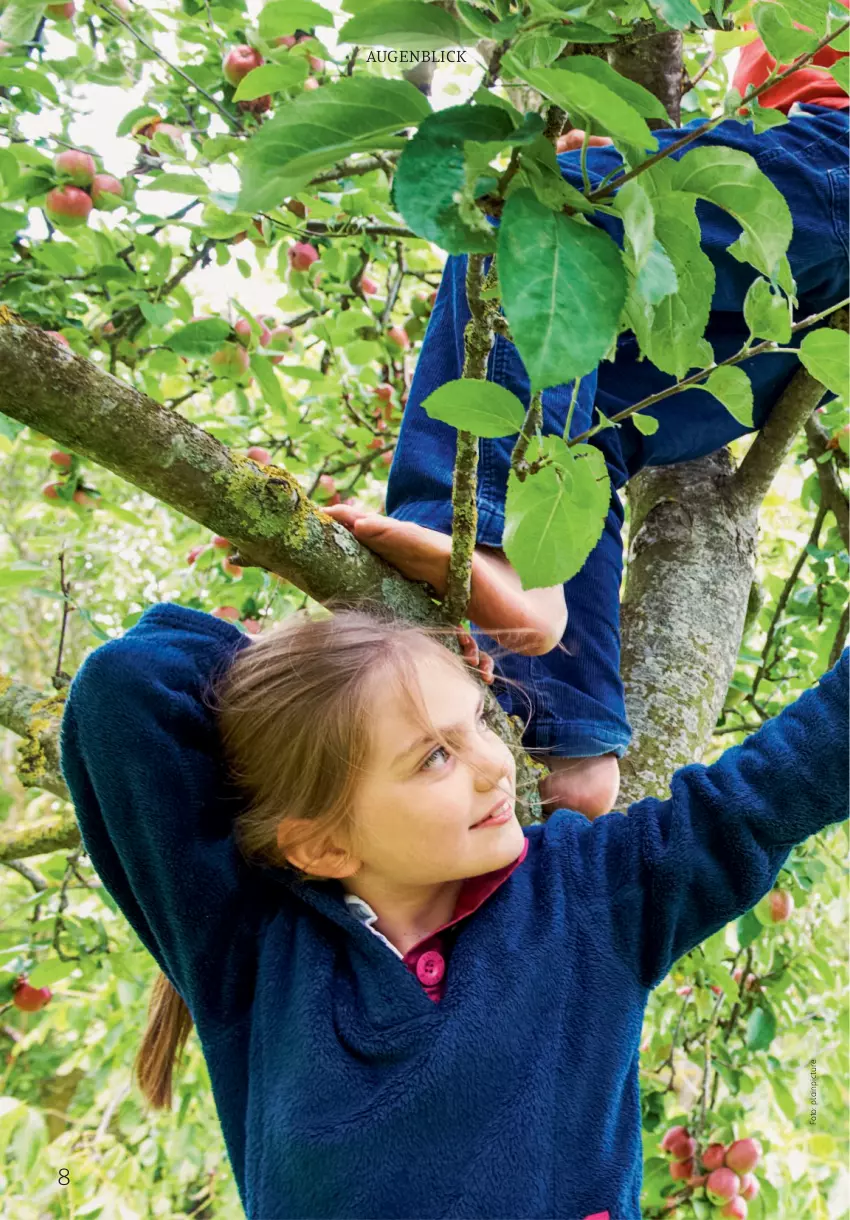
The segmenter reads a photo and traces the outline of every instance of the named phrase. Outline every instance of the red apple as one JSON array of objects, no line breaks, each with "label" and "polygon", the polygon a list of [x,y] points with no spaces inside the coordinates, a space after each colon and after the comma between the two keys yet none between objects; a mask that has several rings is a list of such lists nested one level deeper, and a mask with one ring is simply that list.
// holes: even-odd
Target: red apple
[{"label": "red apple", "polygon": [[46,483],[42,486],[41,491],[43,498],[50,500],[59,500],[58,488],[62,487],[60,483],[50,483]]},{"label": "red apple", "polygon": [[[235,324],[234,329],[244,347],[251,346],[254,341],[254,333],[248,320],[241,317]],[[271,340],[271,333],[261,315],[256,315],[255,319],[260,327],[259,344],[264,347],[268,346]]]},{"label": "red apple", "polygon": [[242,566],[234,563],[226,556],[222,561],[222,567],[225,572],[234,578],[238,578],[242,576],[243,570]]},{"label": "red apple", "polygon": [[199,555],[207,549],[206,545],[201,544],[191,549],[187,556],[187,564],[190,565],[194,564]]},{"label": "red apple", "polygon": [[258,634],[262,629],[262,624],[259,620],[252,618],[246,618],[242,620],[242,624],[246,631],[251,634]]},{"label": "red apple", "polygon": [[748,1212],[748,1205],[741,1195],[736,1195],[733,1199],[720,1208],[718,1213],[720,1217],[728,1218],[728,1220],[746,1220]]},{"label": "red apple", "polygon": [[92,200],[85,190],[75,186],[53,188],[46,196],[45,209],[50,220],[59,227],[70,228],[78,227],[86,224],[92,207]]},{"label": "red apple", "polygon": [[402,326],[394,325],[387,329],[387,337],[389,341],[407,351],[410,345],[408,335]]},{"label": "red apple", "polygon": [[770,926],[787,921],[794,909],[794,901],[790,892],[777,889],[773,889],[756,904],[754,911],[757,919],[764,925]]},{"label": "red apple", "polygon": [[45,11],[45,15],[58,20],[64,19],[69,20],[72,18],[76,10],[74,0],[68,0],[68,2],[56,4],[47,5]]},{"label": "red apple", "polygon": [[220,371],[221,375],[236,379],[242,377],[250,367],[250,357],[246,349],[239,344],[231,343],[226,343],[223,348],[216,352],[211,358],[211,363]]},{"label": "red apple", "polygon": [[732,1143],[726,1154],[725,1165],[738,1174],[746,1174],[751,1172],[759,1161],[762,1151],[759,1141],[751,1138],[745,1138]]},{"label": "red apple", "polygon": [[91,188],[91,195],[94,206],[100,210],[111,211],[123,204],[123,187],[121,182],[114,176],[107,174],[96,174],[93,180]]},{"label": "red apple", "polygon": [[298,40],[294,35],[288,35],[284,36],[280,36],[272,40],[272,46],[284,46],[288,48],[294,46]]},{"label": "red apple", "polygon": [[47,987],[37,989],[30,985],[24,976],[19,976],[14,986],[13,995],[13,1005],[24,1012],[35,1012],[40,1010],[48,1003],[52,996],[51,990]]},{"label": "red apple", "polygon": [[428,299],[428,303],[431,309],[435,306],[437,298],[437,290],[433,290]]},{"label": "red apple", "polygon": [[675,1180],[685,1180],[693,1175],[694,1167],[694,1159],[690,1159],[683,1161],[675,1161],[670,1164],[669,1169],[671,1178]]},{"label": "red apple", "polygon": [[741,1182],[739,1190],[740,1197],[749,1202],[758,1195],[760,1188],[758,1181],[753,1174],[747,1173],[741,1176]]},{"label": "red apple", "polygon": [[62,451],[57,450],[50,453],[49,457],[51,462],[57,466],[65,469],[69,469],[72,463],[72,455]]},{"label": "red apple", "polygon": [[374,395],[385,402],[389,402],[391,400],[393,392],[393,387],[387,383],[383,383],[374,389]]},{"label": "red apple", "polygon": [[324,71],[325,63],[322,59],[312,55],[308,55],[308,59],[310,70],[315,73],[320,74]]},{"label": "red apple", "polygon": [[312,91],[320,88],[319,81],[315,79],[315,77],[308,76],[303,83],[303,89],[306,91]]},{"label": "red apple", "polygon": [[319,257],[319,252],[312,244],[308,243],[297,242],[289,247],[287,254],[290,267],[296,271],[306,271]]},{"label": "red apple", "polygon": [[685,985],[687,986],[682,986],[676,989],[676,994],[685,997],[691,995],[693,987]]},{"label": "red apple", "polygon": [[393,455],[391,451],[387,451],[381,455],[380,459],[386,466],[390,466],[392,463]]},{"label": "red apple", "polygon": [[715,995],[719,995],[723,993],[723,989],[718,985],[711,985],[710,989]]},{"label": "red apple", "polygon": [[268,450],[259,446],[252,446],[247,450],[246,455],[249,458],[262,465],[270,464],[271,460],[271,456]]},{"label": "red apple", "polygon": [[[273,328],[270,334],[270,346],[273,348],[282,348],[291,349],[295,337],[292,328],[285,326]],[[285,357],[282,354],[269,356],[273,364],[280,364]]]},{"label": "red apple", "polygon": [[[757,976],[752,973],[748,973],[744,985],[744,990],[750,991],[758,988],[758,981]],[[743,967],[737,967],[733,973],[733,981],[740,986],[741,979],[743,975]]]},{"label": "red apple", "polygon": [[686,1127],[680,1125],[669,1128],[661,1141],[660,1148],[662,1152],[672,1152],[672,1146],[678,1142],[683,1137],[688,1139],[688,1131]]},{"label": "red apple", "polygon": [[75,186],[82,187],[91,185],[96,173],[96,165],[92,156],[80,150],[70,149],[61,152],[54,159],[54,167],[59,175],[69,178]]},{"label": "red apple", "polygon": [[376,436],[369,441],[367,445],[367,449],[372,450],[382,450],[384,446],[381,438]]},{"label": "red apple", "polygon": [[51,336],[58,343],[70,349],[71,345],[65,336],[56,331],[49,330],[44,332],[46,334]]},{"label": "red apple", "polygon": [[319,477],[317,491],[328,496],[332,496],[336,491],[336,484],[334,478],[328,474],[324,474]]},{"label": "red apple", "polygon": [[224,77],[231,86],[236,87],[247,74],[264,63],[264,57],[254,48],[245,44],[241,44],[234,47],[228,52],[223,61],[222,68]]},{"label": "red apple", "polygon": [[726,1149],[725,1145],[721,1143],[712,1143],[706,1147],[701,1158],[702,1164],[704,1169],[711,1171],[721,1168],[723,1166]]},{"label": "red apple", "polygon": [[222,536],[217,535],[212,538],[212,545],[216,548],[230,551],[235,549],[228,539],[227,539]]},{"label": "red apple", "polygon": [[737,1174],[727,1167],[722,1167],[711,1172],[706,1182],[706,1190],[707,1196],[712,1203],[719,1204],[725,1204],[738,1194],[740,1184],[740,1180]]},{"label": "red apple", "polygon": [[212,616],[234,622],[238,621],[240,617],[240,612],[236,607],[230,606],[220,606],[211,611]]},{"label": "red apple", "polygon": [[89,496],[79,488],[73,494],[72,498],[74,502],[83,507],[94,507],[96,504],[96,500]]},{"label": "red apple", "polygon": [[378,290],[378,284],[369,277],[365,275],[361,277],[360,285],[362,290],[365,295],[374,295]]}]

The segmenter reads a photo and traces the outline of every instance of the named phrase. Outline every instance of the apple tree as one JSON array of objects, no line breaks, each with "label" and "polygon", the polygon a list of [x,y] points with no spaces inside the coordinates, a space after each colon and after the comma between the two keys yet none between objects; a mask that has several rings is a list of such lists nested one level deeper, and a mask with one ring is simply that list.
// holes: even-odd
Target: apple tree
[{"label": "apple tree", "polygon": [[[134,624],[150,603],[171,599],[230,620],[250,634],[307,602],[377,598],[413,622],[467,622],[479,437],[514,436],[505,546],[526,587],[564,582],[580,570],[601,532],[609,492],[590,436],[541,436],[541,391],[588,374],[633,324],[644,357],[678,379],[665,396],[702,384],[739,418],[753,411],[743,360],[775,351],[801,330],[800,368],[760,434],[700,461],[645,471],[630,483],[622,665],[635,741],[623,762],[623,799],[664,791],[674,769],[738,742],[814,682],[838,654],[847,635],[847,308],[795,318],[788,204],[744,153],[671,161],[658,153],[655,129],[701,117],[700,131],[734,118],[761,131],[785,118],[760,106],[759,95],[828,46],[848,50],[846,11],[832,0],[748,5],[722,0],[594,0],[568,8],[550,0],[346,0],[334,7],[311,0],[191,0],[156,8],[126,0],[6,1],[0,13],[0,498],[0,724],[4,728],[0,996],[6,1045],[0,1101],[3,1191],[21,1217],[110,1214],[237,1215],[239,1207],[198,1046],[182,1069],[176,1114],[146,1114],[126,1070],[143,1022],[152,965],[87,863],[58,766],[58,731],[67,684],[88,650]],[[838,1215],[847,1186],[839,1119],[846,1108],[841,867],[844,827],[796,848],[772,895],[681,961],[649,1002],[643,1043],[644,1215]],[[458,431],[450,587],[442,602],[371,553],[320,510],[345,501],[380,511],[395,439],[446,254],[468,255],[464,377],[434,393],[424,408]],[[736,255],[755,269],[746,346],[718,366],[704,337],[713,282],[687,273],[694,254],[662,239],[664,206],[692,213],[698,197],[726,207],[742,227]],[[611,181],[579,191],[561,177],[556,154],[610,138],[624,163]],[[729,89],[729,56],[755,36],[751,18],[780,66],[744,98]],[[514,343],[531,378],[527,405],[485,380],[486,357],[497,333]],[[556,489],[548,566],[534,560],[526,523]],[[613,207],[626,226],[623,250],[586,219]],[[643,400],[597,427],[652,427]],[[516,742],[519,726],[489,698],[492,725]],[[521,775],[532,791],[539,773],[529,759]]]}]

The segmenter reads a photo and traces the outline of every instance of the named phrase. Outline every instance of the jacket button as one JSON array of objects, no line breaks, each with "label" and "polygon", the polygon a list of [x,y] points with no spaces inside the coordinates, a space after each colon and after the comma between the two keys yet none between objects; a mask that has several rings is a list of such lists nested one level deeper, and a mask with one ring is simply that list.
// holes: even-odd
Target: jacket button
[{"label": "jacket button", "polygon": [[434,985],[442,979],[445,972],[445,962],[442,954],[435,950],[430,950],[422,954],[416,964],[416,972],[418,980],[426,985]]}]

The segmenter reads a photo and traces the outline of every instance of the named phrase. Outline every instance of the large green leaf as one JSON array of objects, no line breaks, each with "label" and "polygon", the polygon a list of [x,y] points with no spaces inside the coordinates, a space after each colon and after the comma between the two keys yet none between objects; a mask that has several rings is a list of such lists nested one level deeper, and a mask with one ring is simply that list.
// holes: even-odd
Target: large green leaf
[{"label": "large green leaf", "polygon": [[435,4],[423,3],[418,0],[387,0],[387,2],[373,5],[345,23],[339,32],[339,42],[367,46],[379,46],[402,50],[430,50],[461,45],[470,39],[468,31],[447,12]]},{"label": "large green leaf", "polygon": [[189,357],[201,357],[212,354],[220,348],[231,332],[231,324],[224,319],[210,318],[189,323],[164,340],[164,345],[178,354]]},{"label": "large green leaf", "polygon": [[700,28],[705,28],[705,21],[702,15],[690,0],[648,0],[649,6],[663,22],[676,29],[685,29],[692,24]]},{"label": "large green leaf", "polygon": [[567,581],[579,571],[601,537],[610,501],[610,482],[603,455],[593,446],[581,444],[569,448],[561,437],[548,434],[539,441],[536,437],[529,446],[528,457],[531,462],[541,453],[553,461],[520,481],[513,470],[509,472],[502,543],[505,554],[520,576],[524,588],[548,587]]},{"label": "large green leaf", "polygon": [[346,77],[297,98],[271,120],[251,139],[242,161],[239,209],[251,212],[262,211],[279,204],[284,196],[297,192],[316,174],[354,153],[391,148],[403,148],[406,142],[398,133],[405,127],[417,125],[432,112],[427,101],[411,82],[368,76]]},{"label": "large green leaf", "polygon": [[679,191],[690,192],[726,210],[738,221],[745,232],[729,247],[729,253],[740,261],[750,263],[771,280],[778,275],[780,258],[786,253],[792,237],[792,217],[785,198],[761,170],[753,157],[743,151],[719,146],[710,146],[691,150],[676,163],[675,186]]},{"label": "large green leaf", "polygon": [[766,1050],[770,1045],[777,1032],[777,1025],[774,1013],[769,1007],[760,1007],[753,1010],[747,1023],[746,1040],[746,1047],[750,1050]]},{"label": "large green leaf", "polygon": [[764,340],[770,340],[781,343],[787,343],[791,337],[791,314],[789,302],[783,293],[779,290],[774,291],[767,279],[757,278],[751,284],[744,301],[743,311],[746,323],[752,335]]},{"label": "large green leaf", "polygon": [[596,56],[588,55],[569,56],[564,65],[572,73],[577,73],[594,80],[616,94],[646,118],[658,119],[670,126],[671,120],[662,102],[641,85],[621,75],[604,60]]},{"label": "large green leaf", "polygon": [[511,436],[521,430],[526,412],[521,401],[511,392],[494,382],[469,378],[459,378],[445,383],[425,398],[422,405],[429,416],[479,437],[492,438]]},{"label": "large green leaf", "polygon": [[268,63],[252,70],[241,80],[233,96],[235,101],[253,100],[267,94],[272,94],[295,87],[303,82],[307,74],[307,62],[305,56],[294,56],[281,63]]},{"label": "large green leaf", "polygon": [[586,222],[555,213],[539,202],[532,191],[524,188],[510,196],[503,210],[498,243],[499,275],[503,293],[503,307],[517,348],[530,375],[532,391],[569,382],[592,371],[614,342],[626,293],[626,276],[620,251],[608,234]]},{"label": "large green leaf", "polygon": [[508,196],[523,186],[530,187],[543,205],[559,212],[565,205],[586,213],[594,212],[594,208],[582,193],[564,179],[557,158],[553,144],[546,138],[542,136],[524,148],[519,172],[508,186]]},{"label": "large green leaf", "polygon": [[313,0],[274,0],[264,5],[259,14],[259,32],[261,37],[268,41],[279,36],[292,35],[297,29],[308,30],[316,26],[334,26],[333,15]]},{"label": "large green leaf", "polygon": [[677,289],[653,305],[647,301],[642,302],[633,294],[630,298],[627,314],[643,354],[661,370],[680,378],[691,368],[704,364],[701,341],[708,321],[715,282],[714,265],[701,248],[699,225],[695,216],[694,197],[675,192],[653,198],[656,236],[670,259],[676,274]]},{"label": "large green leaf", "polygon": [[754,403],[752,385],[748,376],[739,366],[724,366],[714,371],[705,382],[696,388],[706,391],[716,397],[736,420],[747,427],[753,428],[753,407]]},{"label": "large green leaf", "polygon": [[830,391],[844,398],[848,397],[848,338],[845,332],[827,327],[822,327],[807,334],[802,341],[799,351],[800,359],[810,374]]},{"label": "large green leaf", "polygon": [[579,121],[585,127],[641,149],[655,150],[659,145],[642,115],[618,94],[585,72],[571,70],[569,58],[561,68],[524,68],[523,75],[530,85],[568,112],[573,123]]},{"label": "large green leaf", "polygon": [[473,202],[472,190],[462,147],[438,143],[418,132],[405,148],[397,166],[393,186],[393,201],[410,227],[418,236],[434,242],[450,254],[492,252],[496,246],[496,232]]},{"label": "large green leaf", "polygon": [[772,2],[753,5],[753,15],[757,29],[769,53],[781,64],[789,64],[796,58],[813,50],[819,40],[812,33],[796,29],[791,17],[784,8]]}]

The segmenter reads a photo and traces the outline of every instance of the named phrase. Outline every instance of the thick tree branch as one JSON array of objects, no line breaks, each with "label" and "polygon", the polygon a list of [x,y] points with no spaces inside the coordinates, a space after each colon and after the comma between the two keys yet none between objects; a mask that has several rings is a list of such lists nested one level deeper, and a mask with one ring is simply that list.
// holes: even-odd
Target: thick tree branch
[{"label": "thick tree branch", "polygon": [[[749,449],[734,478],[731,491],[753,506],[760,504],[789,451],[799,430],[811,416],[826,391],[802,366],[795,374]],[[846,331],[848,327],[848,311],[843,309],[831,318],[830,325]]]},{"label": "thick tree branch", "polygon": [[[398,618],[420,625],[453,626],[429,585],[409,580],[311,502],[293,476],[283,466],[261,465],[233,454],[213,436],[60,345],[43,332],[0,305],[0,411],[55,440],[62,447],[94,461],[230,541],[246,562],[282,576],[319,603],[356,606],[373,601],[389,606]],[[0,680],[0,725],[25,737],[18,773],[22,783],[67,796],[59,770],[58,735],[64,692],[44,696],[7,680]],[[530,802],[529,818],[539,819],[538,783],[546,771],[521,752],[521,719],[507,716],[487,686],[487,715],[494,730],[516,749],[518,792]],[[69,833],[66,819],[47,823],[39,844]],[[7,845],[10,858],[36,853],[22,845],[20,835],[30,835],[30,827]],[[453,635],[444,636],[444,645],[459,655],[460,647]]]}]

